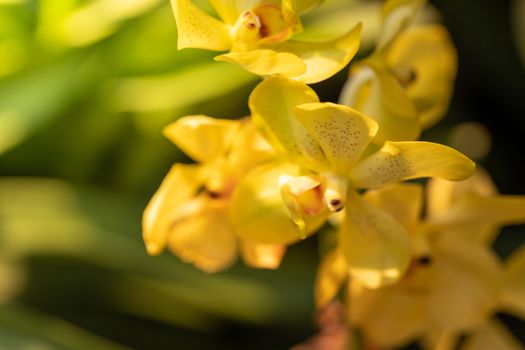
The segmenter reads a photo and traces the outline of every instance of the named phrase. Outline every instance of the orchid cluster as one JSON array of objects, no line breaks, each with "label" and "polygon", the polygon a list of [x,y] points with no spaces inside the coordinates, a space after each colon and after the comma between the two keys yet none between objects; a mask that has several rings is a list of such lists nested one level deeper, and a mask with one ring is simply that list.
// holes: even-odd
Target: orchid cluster
[{"label": "orchid cluster", "polygon": [[[159,255],[166,247],[180,259],[210,273],[231,267],[239,254],[247,265],[258,268],[278,268],[287,247],[319,232],[322,227],[331,227],[337,239],[322,258],[316,285],[316,303],[320,310],[339,297],[346,303],[348,332],[360,333],[361,348],[388,349],[419,341],[427,349],[453,349],[461,335],[471,334],[461,349],[505,349],[516,343],[491,316],[501,307],[525,316],[525,251],[520,251],[504,265],[489,248],[502,225],[525,222],[525,197],[497,195],[489,177],[464,155],[448,146],[417,140],[423,130],[437,123],[447,111],[457,69],[455,49],[445,27],[421,15],[428,9],[424,0],[386,0],[381,11],[382,27],[372,54],[352,65],[338,104],[322,101],[308,84],[324,81],[346,67],[359,50],[361,23],[342,36],[312,43],[294,38],[303,30],[300,14],[317,9],[320,0],[208,0],[218,16],[209,15],[190,0],[171,0],[178,29],[178,47],[223,51],[214,59],[230,62],[264,78],[251,93],[248,103],[251,115],[234,121],[200,115],[184,116],[165,128],[164,134],[197,164],[175,164],[146,208],[143,220],[143,234],[148,254]],[[431,178],[426,184],[407,180]]]}]

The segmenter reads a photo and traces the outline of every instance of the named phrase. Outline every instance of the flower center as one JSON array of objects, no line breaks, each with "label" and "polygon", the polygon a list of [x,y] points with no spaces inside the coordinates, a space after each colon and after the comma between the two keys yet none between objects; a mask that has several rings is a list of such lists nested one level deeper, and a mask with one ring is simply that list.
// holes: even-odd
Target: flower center
[{"label": "flower center", "polygon": [[232,29],[232,35],[234,39],[234,50],[239,51],[244,51],[256,49],[259,45],[268,44],[274,44],[286,41],[293,33],[293,26],[290,20],[286,19],[280,6],[273,4],[263,3],[250,10],[241,14]]},{"label": "flower center", "polygon": [[394,67],[396,68],[391,68],[390,71],[393,75],[403,87],[407,88],[409,86],[417,80],[417,73],[414,69],[405,67]]}]

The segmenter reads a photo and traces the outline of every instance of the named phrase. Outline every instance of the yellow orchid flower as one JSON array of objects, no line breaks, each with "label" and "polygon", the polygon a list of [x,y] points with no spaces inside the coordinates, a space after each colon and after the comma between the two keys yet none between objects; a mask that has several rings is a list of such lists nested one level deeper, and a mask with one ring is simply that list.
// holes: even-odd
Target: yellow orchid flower
[{"label": "yellow orchid flower", "polygon": [[[249,103],[254,121],[275,149],[287,158],[308,171],[312,185],[305,188],[317,188],[326,208],[333,212],[343,209],[348,198],[345,221],[342,227],[342,242],[345,257],[352,267],[353,276],[376,286],[391,282],[399,277],[408,264],[410,253],[409,239],[403,227],[394,220],[361,200],[355,190],[380,187],[386,184],[422,177],[441,177],[453,181],[465,179],[473,173],[475,166],[473,162],[458,152],[448,147],[428,142],[388,142],[378,151],[366,150],[379,129],[376,122],[351,108],[331,103],[321,103],[313,90],[303,83],[281,77],[270,77],[258,85],[251,94]],[[290,189],[296,186],[300,187],[304,182],[304,176],[289,177],[281,185],[284,199],[298,227],[310,211],[301,204],[301,198]]]},{"label": "yellow orchid flower", "polygon": [[298,15],[318,5],[321,0],[208,0],[221,19],[215,18],[202,11],[189,0],[171,0],[177,24],[178,34],[178,48],[199,48],[217,51],[230,51],[228,53],[217,56],[215,60],[232,62],[255,74],[263,76],[281,74],[308,83],[314,83],[327,79],[345,67],[355,55],[359,46],[361,26],[360,24],[343,36],[323,42],[307,42],[294,40],[290,38],[303,29]]},{"label": "yellow orchid flower", "polygon": [[143,220],[143,236],[149,255],[158,255],[167,247],[184,261],[192,263],[204,271],[213,272],[227,268],[234,262],[239,249],[247,264],[256,267],[277,268],[286,248],[281,245],[261,245],[238,239],[229,217],[229,208],[232,194],[241,178],[251,169],[269,160],[273,154],[271,147],[258,135],[249,120],[234,121],[216,119],[204,116],[189,116],[182,118],[165,128],[165,135],[199,164],[175,164],[166,177],[145,210]]},{"label": "yellow orchid flower", "polygon": [[294,213],[289,211],[289,203],[283,200],[284,195],[281,187],[283,179],[294,178],[303,178],[301,168],[296,164],[280,161],[275,161],[256,168],[246,175],[234,191],[231,203],[230,215],[231,221],[237,233],[240,238],[257,244],[270,245],[288,245],[305,238],[316,231],[324,224],[329,213],[323,205],[320,189],[320,184],[309,180],[305,183],[298,182],[293,190],[297,195],[295,203],[301,206],[308,214],[299,221],[294,217]]},{"label": "yellow orchid flower", "polygon": [[403,1],[391,0],[386,3],[383,9],[383,31],[375,50],[371,56],[354,66],[340,97],[340,103],[357,109],[376,120],[381,126],[375,141],[380,144],[386,140],[395,141],[415,140],[419,137],[421,130],[431,126],[441,119],[448,107],[452,94],[457,68],[456,50],[445,27],[438,24],[420,24],[409,26],[411,21],[424,5],[424,1],[410,0]]},{"label": "yellow orchid flower", "polygon": [[525,248],[522,246],[516,251],[506,260],[504,276],[504,287],[502,295],[501,309],[506,312],[516,315],[525,320]]},{"label": "yellow orchid flower", "polygon": [[474,176],[467,181],[455,183],[437,179],[429,183],[428,209],[429,225],[448,232],[455,234],[487,244],[493,244],[501,226],[522,223],[525,219],[525,209],[522,196],[508,195],[497,195],[497,190],[490,177],[485,171],[479,169]]},{"label": "yellow orchid flower", "polygon": [[[394,184],[378,190],[368,191],[363,198],[369,204],[388,213],[410,232],[413,259],[408,270],[398,283],[382,288],[372,290],[357,279],[351,280],[349,305],[352,324],[360,328],[371,343],[382,348],[398,347],[419,339],[428,349],[448,349],[448,343],[454,344],[460,334],[473,332],[463,349],[477,349],[482,339],[493,345],[499,342],[509,342],[504,333],[490,317],[500,308],[525,316],[525,250],[518,251],[504,267],[496,256],[490,249],[485,235],[473,234],[473,227],[478,227],[485,233],[485,227],[493,228],[508,224],[525,222],[525,196],[499,196],[493,193],[494,187],[485,173],[479,172],[469,180],[452,184],[442,180],[432,179],[429,187],[426,219],[419,219],[424,206],[422,186],[414,184]],[[335,297],[341,287],[348,278],[350,267],[343,257],[342,251],[340,246],[326,256],[319,268],[316,286],[317,306],[322,307]]]}]

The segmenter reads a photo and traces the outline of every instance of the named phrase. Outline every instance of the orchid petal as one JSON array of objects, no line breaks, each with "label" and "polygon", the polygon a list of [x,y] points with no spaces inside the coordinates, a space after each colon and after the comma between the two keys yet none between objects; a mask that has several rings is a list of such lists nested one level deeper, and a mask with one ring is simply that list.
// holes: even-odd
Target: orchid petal
[{"label": "orchid petal", "polygon": [[458,345],[461,340],[461,333],[457,331],[450,329],[444,330],[431,327],[427,327],[420,342],[422,350],[454,350],[458,349]]},{"label": "orchid petal", "polygon": [[420,281],[402,281],[394,285],[372,290],[360,286],[352,288],[351,306],[349,310],[352,323],[360,328],[368,339],[382,348],[397,348],[402,347],[413,341],[423,333],[427,316],[427,302],[426,295],[422,290],[423,286]]},{"label": "orchid petal", "polygon": [[496,349],[501,350],[522,350],[524,349],[517,338],[509,331],[506,329],[505,325],[496,319],[492,319],[487,323],[475,330],[473,334],[468,337],[459,349],[462,350],[492,350]]},{"label": "orchid petal", "polygon": [[227,23],[231,25],[236,22],[241,13],[240,9],[238,5],[238,1],[234,0],[208,0],[209,2],[221,18]]},{"label": "orchid petal", "polygon": [[406,227],[413,227],[419,220],[423,207],[423,190],[422,186],[417,184],[400,183],[398,184],[392,184],[380,189],[368,190],[363,197],[367,202],[376,207],[383,210],[391,215],[400,223]]},{"label": "orchid petal", "polygon": [[315,293],[316,305],[319,309],[325,306],[334,299],[348,277],[349,273],[348,267],[344,258],[338,250],[333,250],[324,257],[318,268],[315,285]]},{"label": "orchid petal", "polygon": [[327,167],[333,172],[343,175],[347,175],[352,167],[361,156],[363,152],[375,135],[378,129],[377,123],[371,119],[348,107],[331,103],[310,103],[297,106],[294,112],[296,118],[308,131],[315,139],[321,148],[326,159]]},{"label": "orchid petal", "polygon": [[182,205],[194,197],[202,183],[201,167],[193,165],[176,164],[171,169],[144,211],[142,224],[143,238],[149,255],[157,255],[161,253],[165,246],[172,226],[177,217]]},{"label": "orchid petal", "polygon": [[321,214],[326,210],[323,200],[320,181],[310,176],[288,176],[284,175],[279,179],[279,184],[281,187],[281,193],[283,201],[290,213],[291,218],[294,223],[300,230],[304,230],[308,216],[313,216]]},{"label": "orchid petal", "polygon": [[305,237],[308,235],[307,228],[307,222],[309,217],[319,215],[326,211],[326,207],[324,201],[320,183],[308,176],[292,176],[284,175],[278,180],[281,187],[281,194],[283,202],[289,211],[290,217],[301,237]]},{"label": "orchid petal", "polygon": [[213,118],[202,115],[182,117],[164,129],[164,135],[180,148],[193,159],[200,162],[209,162],[228,150],[236,135],[241,124],[237,121]]},{"label": "orchid petal", "polygon": [[210,273],[222,270],[233,264],[237,256],[237,245],[235,235],[227,216],[225,203],[207,198],[206,196],[195,200],[197,208],[194,213],[174,223],[171,228],[171,232],[168,238],[168,246],[172,252],[185,262],[191,263],[202,270]]},{"label": "orchid petal", "polygon": [[433,246],[433,263],[431,267],[432,283],[429,287],[429,302],[431,324],[438,329],[454,329],[460,331],[466,331],[477,327],[493,313],[498,305],[498,299],[503,278],[503,269],[497,257],[489,248],[458,236],[450,234],[439,235]]},{"label": "orchid petal", "polygon": [[414,77],[406,86],[406,92],[418,110],[419,121],[423,128],[428,128],[441,119],[447,110],[452,95],[457,69],[457,52],[445,27],[441,25],[420,25],[405,29],[393,43],[387,55],[388,66],[395,70],[406,70]]},{"label": "orchid petal", "polygon": [[301,75],[291,76],[295,79],[308,84],[316,83],[325,80],[329,78],[344,68],[356,54],[360,44],[361,23],[354,28],[342,36],[335,39],[323,42],[304,42],[290,40],[279,45],[272,47],[277,51],[290,53],[299,57],[306,65],[306,71]]},{"label": "orchid petal", "polygon": [[525,196],[498,196],[496,188],[488,174],[479,168],[472,177],[464,181],[458,182],[452,182],[440,179],[432,179],[428,186],[428,224],[439,230],[444,230],[484,244],[490,244],[494,241],[502,225],[519,224],[525,222]]},{"label": "orchid petal", "polygon": [[281,77],[270,77],[261,82],[253,91],[249,100],[249,104],[254,123],[260,127],[262,133],[276,149],[288,157],[310,168],[315,168],[317,164],[324,162],[324,155],[321,148],[303,125],[294,117],[294,110],[297,105],[319,101],[318,97],[310,87],[302,83]]},{"label": "orchid petal", "polygon": [[244,174],[259,165],[271,159],[275,156],[275,152],[271,146],[257,131],[251,120],[252,119],[245,119],[240,121],[240,128],[231,144],[228,155],[228,163],[230,167],[236,169],[240,174]]},{"label": "orchid petal", "polygon": [[225,24],[207,14],[194,5],[191,0],[171,0],[172,7],[177,24],[178,36],[178,40],[177,45],[178,49],[189,48],[199,48],[217,51],[224,51],[229,50],[231,45],[230,36]]},{"label": "orchid petal", "polygon": [[399,141],[414,140],[418,138],[420,134],[420,128],[417,110],[402,86],[392,75],[384,69],[374,65],[364,65],[353,72],[341,93],[340,99],[340,103],[358,109],[378,122],[380,126],[379,132],[374,141],[379,144],[389,141]]},{"label": "orchid petal", "polygon": [[482,196],[490,196],[497,195],[498,191],[488,173],[481,168],[478,167],[472,177],[462,181],[449,181],[442,179],[434,178],[429,181],[427,188],[427,216],[431,218],[440,215],[445,215],[452,208],[454,204],[461,200],[462,197],[468,194],[476,194]]},{"label": "orchid petal", "polygon": [[449,147],[434,143],[413,141],[415,142],[386,142],[382,149],[362,161],[354,168],[350,177],[356,187],[365,188],[372,188],[381,186],[388,183],[424,177],[437,177],[457,181],[466,179],[474,173],[475,163],[459,152]]},{"label": "orchid petal", "polygon": [[341,251],[349,266],[351,276],[361,284],[369,288],[376,288],[396,282],[402,275],[408,267],[411,257],[411,244],[410,237],[406,231],[393,217],[379,209],[372,206],[359,197],[356,193],[350,193],[346,207],[346,217],[340,229],[340,237]]},{"label": "orchid petal", "polygon": [[384,5],[382,10],[383,26],[379,41],[377,45],[377,50],[381,50],[391,44],[397,36],[414,18],[418,12],[425,4],[427,0],[389,0]]},{"label": "orchid petal", "polygon": [[244,69],[254,74],[264,76],[279,74],[291,77],[299,76],[306,71],[306,65],[301,59],[294,54],[285,52],[278,52],[268,49],[261,49],[242,52],[232,52],[214,57],[216,61],[224,61],[236,64],[240,66]]},{"label": "orchid petal", "polygon": [[[429,224],[435,227],[439,227],[445,229],[452,229],[457,228],[457,230],[467,229],[468,233],[478,231],[483,233],[490,232],[497,233],[497,228],[505,225],[520,224],[525,223],[525,196],[509,195],[492,196],[488,197],[475,194],[464,194],[449,211],[441,215],[435,217],[429,220]],[[491,242],[493,235],[486,236],[482,235],[474,235],[472,238],[477,236],[480,241]],[[468,230],[469,226],[472,230]]]},{"label": "orchid petal", "polygon": [[280,265],[286,251],[286,245],[254,244],[248,241],[241,240],[240,249],[241,255],[246,265],[254,268],[267,269],[277,269]]},{"label": "orchid petal", "polygon": [[288,8],[293,9],[293,12],[296,13],[300,14],[304,12],[314,8],[320,5],[323,1],[324,0],[283,0],[282,3],[283,8]]},{"label": "orchid petal", "polygon": [[522,318],[525,318],[525,297],[524,299],[525,291],[525,247],[522,246],[509,257],[505,265],[505,281],[503,291],[502,305],[504,309]]}]

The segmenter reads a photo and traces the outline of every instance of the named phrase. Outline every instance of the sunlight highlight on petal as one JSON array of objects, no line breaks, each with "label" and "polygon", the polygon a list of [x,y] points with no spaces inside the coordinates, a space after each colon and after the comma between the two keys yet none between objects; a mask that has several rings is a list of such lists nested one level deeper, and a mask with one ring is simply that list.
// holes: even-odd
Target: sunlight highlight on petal
[{"label": "sunlight highlight on petal", "polygon": [[388,214],[368,204],[356,194],[350,194],[346,208],[346,217],[342,224],[339,239],[341,246],[341,251],[347,262],[352,277],[368,288],[376,288],[396,282],[408,267],[411,256],[411,248],[410,237],[404,228]]},{"label": "sunlight highlight on petal", "polygon": [[350,176],[356,187],[371,188],[381,186],[388,183],[424,177],[438,177],[454,181],[466,179],[474,173],[476,164],[460,153],[449,147],[433,143],[418,141],[412,142],[386,142],[382,149],[359,163]]},{"label": "sunlight highlight on petal", "polygon": [[231,45],[229,33],[226,27],[223,23],[207,14],[194,5],[191,0],[171,0],[173,11],[177,22],[178,38],[177,44],[179,49],[188,48],[199,48],[217,51],[224,51],[229,49]]}]

